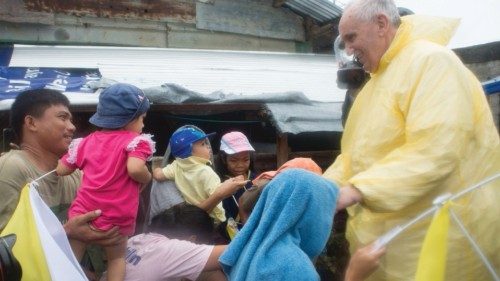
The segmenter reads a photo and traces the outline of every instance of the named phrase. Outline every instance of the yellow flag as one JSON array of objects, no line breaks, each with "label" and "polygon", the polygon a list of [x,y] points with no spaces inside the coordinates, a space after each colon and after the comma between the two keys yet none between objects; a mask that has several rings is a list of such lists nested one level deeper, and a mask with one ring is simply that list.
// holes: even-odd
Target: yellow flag
[{"label": "yellow flag", "polygon": [[50,281],[51,277],[47,265],[44,252],[41,245],[39,236],[30,201],[29,186],[27,185],[22,188],[19,202],[13,215],[1,234],[2,236],[14,233],[17,235],[17,240],[13,248],[13,254],[18,260],[22,268],[22,280],[31,280]]},{"label": "yellow flag", "polygon": [[440,281],[444,280],[446,271],[447,247],[448,233],[450,219],[449,216],[449,208],[450,202],[446,202],[435,215],[426,234],[419,257],[415,281]]}]

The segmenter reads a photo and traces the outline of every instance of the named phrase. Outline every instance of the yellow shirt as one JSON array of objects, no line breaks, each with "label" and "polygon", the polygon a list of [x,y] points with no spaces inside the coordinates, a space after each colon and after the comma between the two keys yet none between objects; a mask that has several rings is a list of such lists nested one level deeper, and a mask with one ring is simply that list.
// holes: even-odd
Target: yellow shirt
[{"label": "yellow shirt", "polygon": [[[343,185],[349,183],[356,186],[363,195],[363,202],[348,209],[349,215],[347,236],[353,250],[374,241],[381,235],[398,225],[402,225],[431,206],[434,198],[448,192],[454,194],[500,171],[500,143],[491,112],[480,83],[453,52],[444,47],[458,24],[458,20],[418,16],[402,17],[402,22],[393,41],[381,60],[378,68],[356,98],[347,121],[341,144],[341,154],[323,176]],[[452,207],[478,242],[496,269],[500,268],[500,222],[500,182],[496,181],[459,200]],[[429,225],[430,218],[416,225],[388,244],[387,253],[382,259],[381,267],[369,280],[414,280],[417,262],[422,242]],[[448,261],[445,280],[490,280],[489,274],[457,227],[452,222],[448,242]]]},{"label": "yellow shirt", "polygon": [[[207,199],[221,184],[221,180],[211,167],[207,165],[212,164],[209,160],[194,156],[190,156],[190,157],[183,159],[178,158],[164,168],[162,170],[166,178],[170,180],[174,180],[177,187],[186,201],[190,204],[196,205]],[[226,220],[222,203],[219,203],[212,211],[209,215],[217,221],[222,222]]]}]

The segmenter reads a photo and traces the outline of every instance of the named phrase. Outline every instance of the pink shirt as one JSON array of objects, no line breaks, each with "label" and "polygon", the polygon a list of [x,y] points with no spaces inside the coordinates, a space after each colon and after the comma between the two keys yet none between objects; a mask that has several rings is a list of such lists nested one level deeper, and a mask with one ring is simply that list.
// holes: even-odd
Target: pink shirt
[{"label": "pink shirt", "polygon": [[175,281],[184,278],[191,280],[196,280],[205,266],[212,251],[215,246],[204,245],[200,245],[185,241],[174,239],[170,239],[162,235],[155,233],[147,233],[135,236],[129,239],[127,244],[126,261],[126,270],[125,281],[140,281],[144,280],[153,281]]},{"label": "pink shirt", "polygon": [[153,155],[155,145],[150,135],[142,135],[129,131],[119,130],[115,131],[97,131],[82,139],[75,139],[71,144],[67,154],[63,156],[62,160],[64,164],[71,168],[77,168],[83,170],[83,178],[76,197],[71,206],[68,214],[69,218],[97,209],[101,209],[103,214],[91,223],[96,229],[107,230],[116,225],[120,228],[120,232],[124,235],[130,235],[134,233],[139,199],[139,192],[140,184],[131,178],[128,174],[126,165],[128,157],[135,157],[146,161]]}]

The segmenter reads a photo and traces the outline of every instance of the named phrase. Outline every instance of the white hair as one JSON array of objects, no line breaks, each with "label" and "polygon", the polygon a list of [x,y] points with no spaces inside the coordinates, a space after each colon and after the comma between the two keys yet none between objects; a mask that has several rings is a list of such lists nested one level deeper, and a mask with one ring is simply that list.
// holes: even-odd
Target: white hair
[{"label": "white hair", "polygon": [[371,21],[375,19],[377,15],[383,14],[387,16],[390,22],[393,26],[398,27],[401,22],[399,13],[397,8],[393,0],[354,0],[345,6],[344,12],[349,10],[352,15],[357,19],[364,21]]}]

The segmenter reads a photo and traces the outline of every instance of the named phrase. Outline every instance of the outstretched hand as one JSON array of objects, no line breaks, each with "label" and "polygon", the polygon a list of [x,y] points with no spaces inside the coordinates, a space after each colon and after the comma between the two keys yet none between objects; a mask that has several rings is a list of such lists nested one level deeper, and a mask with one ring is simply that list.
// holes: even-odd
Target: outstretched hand
[{"label": "outstretched hand", "polygon": [[96,231],[91,229],[88,223],[101,215],[101,210],[94,210],[81,215],[76,216],[68,220],[63,226],[68,237],[74,239],[87,243],[91,244],[95,244],[103,246],[107,246],[116,245],[123,242],[128,237],[122,236],[119,232],[119,228],[116,226],[107,231]]},{"label": "outstretched hand", "polygon": [[364,247],[357,250],[350,260],[346,273],[345,281],[361,281],[365,279],[371,275],[379,266],[380,258],[386,251],[385,247],[375,249],[373,243],[369,245]]},{"label": "outstretched hand", "polygon": [[221,201],[230,196],[245,185],[249,181],[245,180],[243,176],[236,176],[238,177],[231,178],[223,182],[207,199],[196,205],[207,212],[211,212]]},{"label": "outstretched hand", "polygon": [[249,181],[245,180],[243,176],[241,175],[240,175],[235,177],[227,179],[228,180],[224,181],[218,189],[218,191],[223,198],[227,198],[240,189]]}]

